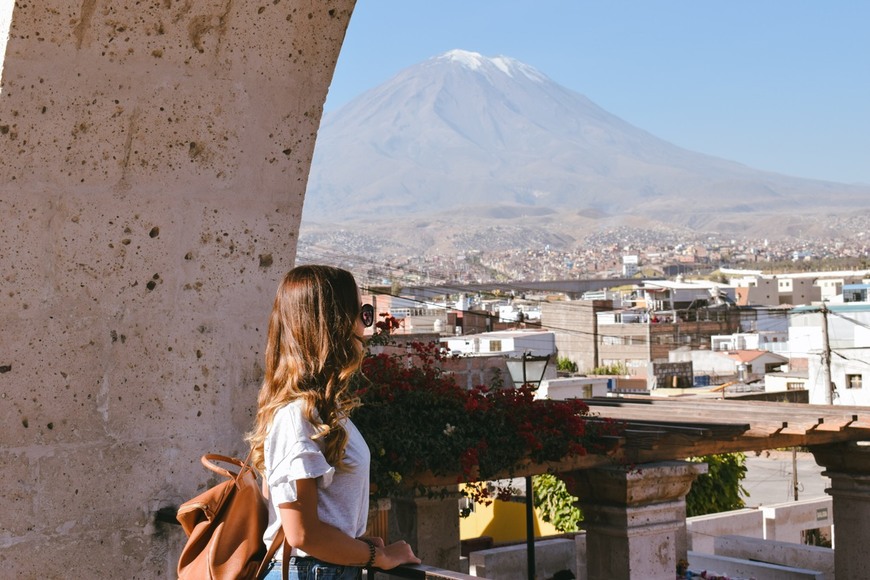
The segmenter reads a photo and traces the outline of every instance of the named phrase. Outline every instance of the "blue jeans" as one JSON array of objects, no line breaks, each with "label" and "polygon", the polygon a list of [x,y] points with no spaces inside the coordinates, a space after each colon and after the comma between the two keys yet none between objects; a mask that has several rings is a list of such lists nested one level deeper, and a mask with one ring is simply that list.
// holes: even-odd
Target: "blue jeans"
[{"label": "blue jeans", "polygon": [[[311,557],[294,557],[290,557],[288,576],[288,580],[361,580],[363,568],[355,566],[341,566],[324,562]],[[282,562],[273,560],[268,567],[264,580],[282,580]]]}]

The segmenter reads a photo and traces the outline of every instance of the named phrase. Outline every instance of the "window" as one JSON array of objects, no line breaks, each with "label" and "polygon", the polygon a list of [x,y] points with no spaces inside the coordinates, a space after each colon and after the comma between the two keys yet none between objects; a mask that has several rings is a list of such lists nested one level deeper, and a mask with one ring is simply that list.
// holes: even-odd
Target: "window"
[{"label": "window", "polygon": [[858,389],[862,388],[862,375],[858,374],[846,374],[845,380],[847,389]]},{"label": "window", "polygon": [[804,384],[801,382],[787,382],[786,384],[787,390],[804,390],[805,388]]},{"label": "window", "polygon": [[500,352],[502,349],[502,341],[500,340],[490,340],[489,343],[489,352]]}]

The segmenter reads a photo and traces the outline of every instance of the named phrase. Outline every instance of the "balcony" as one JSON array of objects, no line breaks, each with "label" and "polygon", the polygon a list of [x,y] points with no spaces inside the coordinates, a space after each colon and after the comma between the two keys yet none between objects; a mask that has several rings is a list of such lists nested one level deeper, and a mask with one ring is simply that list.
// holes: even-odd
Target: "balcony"
[{"label": "balcony", "polygon": [[[807,446],[831,479],[834,519],[838,528],[835,560],[838,578],[864,577],[863,560],[865,540],[870,537],[870,448],[862,444],[870,439],[870,408],[720,400],[682,400],[625,397],[586,400],[597,417],[624,421],[624,434],[612,440],[608,451],[550,464],[528,464],[520,475],[532,475],[550,471],[566,476],[570,491],[579,498],[585,517],[587,551],[586,578],[593,580],[615,578],[673,579],[677,561],[687,558],[685,498],[695,477],[706,470],[705,465],[682,461],[688,457],[719,453]],[[406,567],[391,575],[408,578],[469,578],[456,572],[459,562],[458,518],[455,498],[444,500],[413,500],[400,507],[402,519],[413,523],[405,529],[407,539],[430,567]],[[455,483],[456,477],[429,478],[428,485],[439,486]],[[630,464],[638,469],[625,469]]]},{"label": "balcony", "polygon": [[[833,521],[837,528],[834,564],[838,578],[866,578],[864,554],[870,533],[870,445],[870,407],[857,407],[698,399],[662,399],[651,397],[587,398],[594,421],[616,420],[624,426],[619,436],[610,436],[599,452],[551,463],[527,463],[513,476],[528,476],[551,472],[562,475],[585,514],[586,579],[634,578],[672,580],[677,562],[688,557],[685,498],[696,476],[706,471],[706,465],[682,460],[689,457],[720,453],[796,447],[808,447],[831,481]],[[375,578],[400,578],[466,580],[474,577],[460,572],[458,509],[455,495],[444,499],[412,498],[393,500],[394,519],[400,523],[389,531],[389,540],[406,539],[425,564],[418,566],[404,566],[386,573],[376,571]],[[428,476],[417,480],[433,488],[456,486],[456,475]],[[166,512],[157,519],[174,523],[173,513]]]}]

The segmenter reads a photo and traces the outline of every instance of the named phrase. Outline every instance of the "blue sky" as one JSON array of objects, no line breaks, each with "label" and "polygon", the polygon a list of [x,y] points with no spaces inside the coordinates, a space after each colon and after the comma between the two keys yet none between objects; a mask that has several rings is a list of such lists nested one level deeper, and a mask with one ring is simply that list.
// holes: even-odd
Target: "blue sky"
[{"label": "blue sky", "polygon": [[657,136],[685,148],[744,163],[753,167],[801,177],[870,184],[870,0],[594,0],[357,0],[325,108],[334,110],[363,92],[386,81],[402,69],[457,47],[490,56],[507,55],[533,66],[561,85],[583,94],[608,111]]}]

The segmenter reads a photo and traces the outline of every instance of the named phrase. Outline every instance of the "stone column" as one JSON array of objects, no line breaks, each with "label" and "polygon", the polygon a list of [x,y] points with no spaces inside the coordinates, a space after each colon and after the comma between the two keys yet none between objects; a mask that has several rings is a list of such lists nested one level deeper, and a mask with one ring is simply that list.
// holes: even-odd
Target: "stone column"
[{"label": "stone column", "polygon": [[613,578],[653,580],[673,580],[677,561],[686,557],[687,545],[685,498],[696,476],[707,471],[707,464],[675,461],[645,464],[633,470],[617,467],[611,467],[578,471],[563,475],[570,491],[581,499],[579,503],[583,511],[587,548],[587,580],[608,580]]},{"label": "stone column", "polygon": [[390,514],[389,541],[405,540],[409,543],[425,565],[455,571],[460,570],[460,546],[458,492],[454,492],[444,498],[425,498],[393,499]]},{"label": "stone column", "polygon": [[215,479],[198,462],[202,452],[244,454],[243,432],[250,430],[259,382],[268,313],[280,278],[294,263],[304,194],[323,106],[355,0],[184,1],[94,0],[33,0],[0,5],[0,48],[5,44],[0,85],[0,430],[0,496],[3,500],[0,551],[4,578],[172,578],[182,537],[179,527],[155,522],[155,513],[194,496]]},{"label": "stone column", "polygon": [[853,442],[810,448],[818,464],[826,468],[823,474],[831,479],[831,487],[825,491],[832,496],[835,545],[834,557],[837,578],[864,578],[867,574],[867,542],[870,537],[870,447],[860,446]]}]

